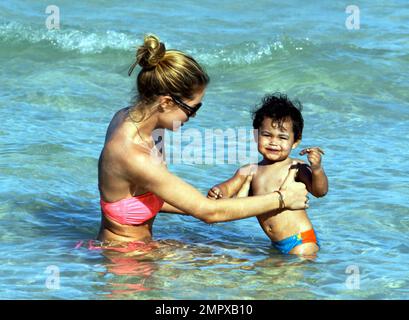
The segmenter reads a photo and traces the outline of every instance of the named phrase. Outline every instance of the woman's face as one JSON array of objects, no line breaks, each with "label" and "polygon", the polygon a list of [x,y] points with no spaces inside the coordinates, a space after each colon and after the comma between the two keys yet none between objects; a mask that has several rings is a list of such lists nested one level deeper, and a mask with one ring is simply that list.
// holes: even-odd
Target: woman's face
[{"label": "woman's face", "polygon": [[[172,99],[170,96],[168,100],[169,107],[166,112],[162,114],[161,118],[161,122],[164,128],[169,130],[176,131],[187,122],[188,122],[190,117],[195,117],[196,113],[191,114],[190,110],[194,110],[199,108],[205,93],[205,87],[199,91],[195,93],[192,99]],[[189,109],[187,111],[186,104]]]}]

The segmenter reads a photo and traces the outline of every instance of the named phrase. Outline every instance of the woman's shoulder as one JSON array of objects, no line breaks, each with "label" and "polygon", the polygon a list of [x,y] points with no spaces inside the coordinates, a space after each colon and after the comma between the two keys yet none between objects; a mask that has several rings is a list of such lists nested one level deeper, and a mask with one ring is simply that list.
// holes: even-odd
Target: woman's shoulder
[{"label": "woman's shoulder", "polygon": [[106,134],[105,139],[105,144],[110,141],[112,137],[116,134],[119,126],[123,123],[126,118],[126,117],[129,107],[127,107],[119,110],[115,113],[109,123]]},{"label": "woman's shoulder", "polygon": [[105,144],[103,152],[110,157],[114,158],[118,161],[122,160],[126,162],[134,162],[143,163],[147,161],[152,161],[152,158],[155,156],[153,151],[149,147],[139,144],[133,142],[127,139],[121,139],[121,137],[116,137]]},{"label": "woman's shoulder", "polygon": [[126,106],[128,107],[124,107],[116,111],[113,117],[113,119],[117,117],[118,116],[127,116],[131,107],[132,106]]},{"label": "woman's shoulder", "polygon": [[145,178],[162,172],[162,166],[159,160],[155,160],[144,148],[133,143],[126,146],[114,143],[111,140],[105,147],[101,156],[100,161],[99,169],[101,173],[107,173],[111,176],[122,181],[126,181],[134,183],[146,180]]},{"label": "woman's shoulder", "polygon": [[135,170],[142,172],[151,168],[155,169],[161,166],[165,165],[163,160],[160,154],[156,150],[142,144],[138,144],[133,142],[127,142],[126,147],[123,145],[117,145],[113,148],[113,152],[117,152],[117,160],[126,168],[131,167]]}]

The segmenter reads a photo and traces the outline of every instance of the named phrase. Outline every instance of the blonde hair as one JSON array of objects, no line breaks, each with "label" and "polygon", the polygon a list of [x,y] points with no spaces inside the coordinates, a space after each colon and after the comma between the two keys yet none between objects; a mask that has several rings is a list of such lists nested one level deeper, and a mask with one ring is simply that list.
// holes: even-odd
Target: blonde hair
[{"label": "blonde hair", "polygon": [[152,34],[144,36],[144,43],[136,50],[136,60],[131,66],[128,72],[129,77],[137,65],[142,68],[137,77],[136,86],[138,94],[134,102],[143,102],[146,104],[153,102],[158,96],[171,94],[182,99],[193,99],[194,94],[200,89],[205,87],[210,81],[209,77],[203,68],[190,56],[180,51],[174,50],[166,50],[164,43],[160,42],[159,38]]}]

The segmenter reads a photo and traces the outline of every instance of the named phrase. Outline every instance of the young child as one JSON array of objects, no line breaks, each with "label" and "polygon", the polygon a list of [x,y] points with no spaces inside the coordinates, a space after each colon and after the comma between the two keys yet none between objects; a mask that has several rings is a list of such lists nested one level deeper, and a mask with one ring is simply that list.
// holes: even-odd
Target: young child
[{"label": "young child", "polygon": [[[317,197],[322,197],[328,192],[328,181],[321,163],[321,157],[324,153],[318,146],[301,150],[300,155],[307,155],[310,166],[301,160],[289,158],[290,152],[298,146],[301,141],[303,126],[303,119],[301,114],[302,106],[299,102],[291,102],[286,95],[278,94],[268,95],[263,99],[262,104],[253,114],[253,126],[258,142],[258,150],[264,159],[257,164],[247,165],[239,169],[232,178],[211,188],[208,193],[208,197],[213,199],[234,197],[246,182],[250,182],[250,190],[249,195],[259,195],[279,190],[290,169],[296,167],[297,171],[296,180],[305,184],[308,192]],[[276,210],[256,217],[262,228],[277,249],[286,254],[313,255],[320,249],[314,230],[305,210]]]}]

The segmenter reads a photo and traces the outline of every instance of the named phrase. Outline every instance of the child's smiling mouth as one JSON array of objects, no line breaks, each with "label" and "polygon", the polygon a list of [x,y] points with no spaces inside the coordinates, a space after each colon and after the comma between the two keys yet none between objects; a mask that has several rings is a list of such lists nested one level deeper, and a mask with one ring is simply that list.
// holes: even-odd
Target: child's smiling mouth
[{"label": "child's smiling mouth", "polygon": [[276,153],[280,152],[280,149],[276,148],[266,147],[265,149],[270,152],[272,153]]}]

